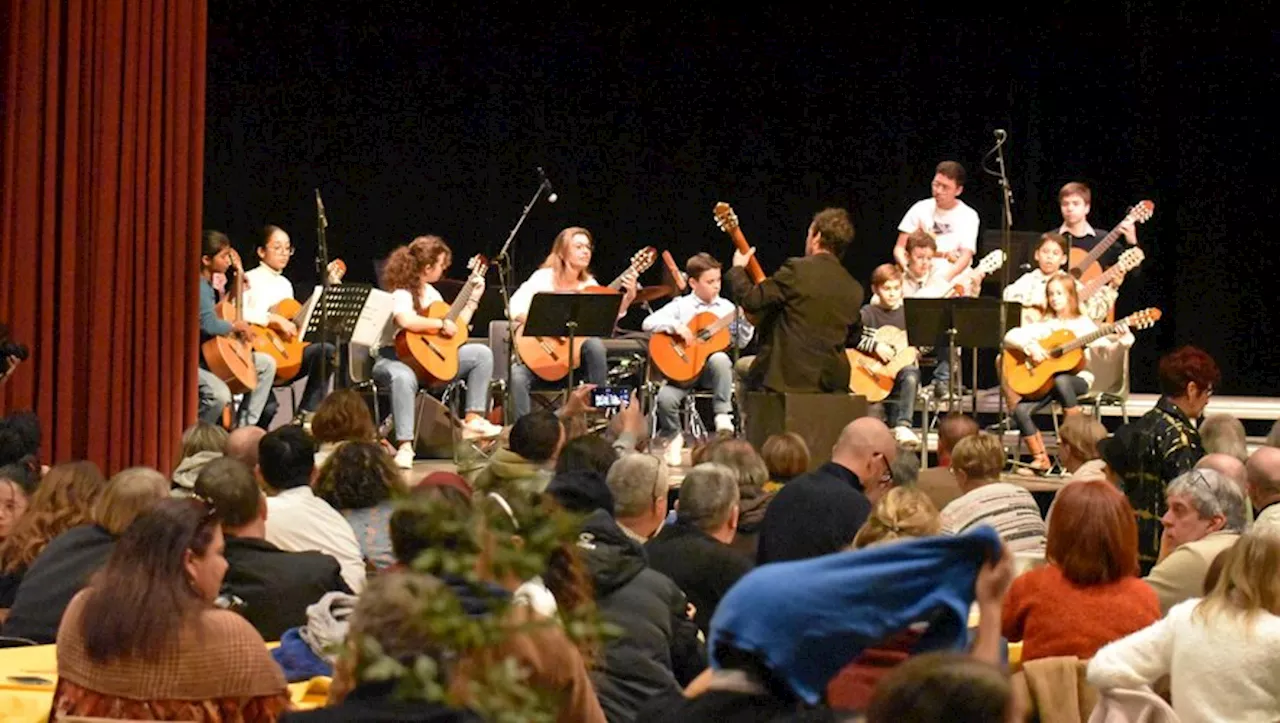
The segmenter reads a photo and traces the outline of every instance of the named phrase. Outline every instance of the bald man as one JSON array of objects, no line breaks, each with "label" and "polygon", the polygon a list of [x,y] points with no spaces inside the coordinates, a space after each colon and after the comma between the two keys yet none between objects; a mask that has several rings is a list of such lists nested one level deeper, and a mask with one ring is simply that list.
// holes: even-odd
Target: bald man
[{"label": "bald man", "polygon": [[1245,463],[1228,453],[1209,453],[1195,464],[1195,469],[1212,469],[1221,473],[1236,483],[1245,495],[1245,520],[1251,522],[1254,518],[1254,512],[1248,492]]},{"label": "bald man", "polygon": [[761,528],[757,552],[757,564],[810,558],[847,549],[857,531],[866,520],[875,501],[893,486],[890,468],[897,454],[893,434],[882,421],[868,416],[851,421],[843,430],[832,451],[831,460],[812,472],[796,478],[782,488],[768,506]]},{"label": "bald man", "polygon": [[1280,449],[1273,447],[1261,447],[1249,457],[1245,466],[1248,495],[1256,515],[1252,529],[1256,533],[1280,535]]},{"label": "bald man", "polygon": [[267,431],[254,425],[245,425],[234,429],[229,435],[225,445],[224,456],[240,461],[248,468],[256,472],[259,456],[259,443]]}]

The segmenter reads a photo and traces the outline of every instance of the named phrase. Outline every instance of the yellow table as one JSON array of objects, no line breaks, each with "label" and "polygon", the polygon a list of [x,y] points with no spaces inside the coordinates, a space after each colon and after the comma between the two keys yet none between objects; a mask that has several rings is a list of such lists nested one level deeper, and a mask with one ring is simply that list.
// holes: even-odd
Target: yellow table
[{"label": "yellow table", "polygon": [[[42,645],[25,647],[0,649],[0,721],[7,723],[47,723],[57,678],[56,645]],[[289,691],[295,706],[300,709],[310,709],[324,705],[328,692],[330,678],[320,677],[289,685]],[[278,643],[267,643],[268,648],[278,647]]]}]

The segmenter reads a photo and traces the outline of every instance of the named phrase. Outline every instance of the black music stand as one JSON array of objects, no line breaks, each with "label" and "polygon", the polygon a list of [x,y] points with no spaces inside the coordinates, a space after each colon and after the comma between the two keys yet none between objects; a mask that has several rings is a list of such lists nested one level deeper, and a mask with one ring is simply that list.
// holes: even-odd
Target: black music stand
[{"label": "black music stand", "polygon": [[569,352],[567,382],[567,392],[572,392],[574,385],[574,371],[576,363],[574,356],[574,339],[584,337],[611,337],[621,308],[622,295],[614,293],[558,293],[544,292],[533,295],[523,332],[523,336],[552,337],[567,337]]},{"label": "black music stand", "polygon": [[[948,339],[947,358],[951,361],[952,369],[948,384],[950,394],[953,399],[959,397],[957,386],[960,375],[959,347],[1000,349],[1004,340],[1001,331],[1001,305],[1004,304],[1009,319],[1019,319],[1021,306],[1015,302],[1005,302],[992,298],[966,298],[928,299],[910,298],[904,300],[904,313],[908,341],[914,346],[929,346],[942,336]],[[976,388],[975,384],[974,412],[977,412]]]},{"label": "black music stand", "polygon": [[305,311],[305,327],[302,339],[307,342],[316,342],[331,339],[339,343],[349,342],[352,337],[373,288],[371,285],[346,283],[331,286],[321,292],[314,306]]}]

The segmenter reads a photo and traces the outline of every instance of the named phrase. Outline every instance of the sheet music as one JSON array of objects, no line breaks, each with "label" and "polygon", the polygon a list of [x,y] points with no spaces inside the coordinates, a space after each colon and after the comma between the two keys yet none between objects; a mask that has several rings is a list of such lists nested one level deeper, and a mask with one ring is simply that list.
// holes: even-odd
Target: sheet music
[{"label": "sheet music", "polygon": [[391,293],[378,289],[372,289],[362,310],[351,339],[351,343],[369,347],[377,346],[381,341],[383,333],[393,314],[393,298]]}]

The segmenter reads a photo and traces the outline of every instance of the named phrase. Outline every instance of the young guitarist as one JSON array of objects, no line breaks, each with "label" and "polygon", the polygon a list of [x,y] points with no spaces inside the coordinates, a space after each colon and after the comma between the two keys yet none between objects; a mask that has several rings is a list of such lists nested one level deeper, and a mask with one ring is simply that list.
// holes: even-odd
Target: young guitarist
[{"label": "young guitarist", "polygon": [[[687,344],[695,340],[688,324],[698,314],[709,312],[719,318],[735,313],[734,303],[720,296],[721,281],[721,264],[708,253],[699,253],[689,259],[686,265],[687,279],[693,293],[678,297],[647,317],[641,324],[644,332],[662,332],[678,336]],[[714,425],[716,432],[733,432],[732,407],[732,364],[728,354],[720,350],[708,357],[701,375],[689,385],[682,386],[669,381],[663,384],[656,397],[656,411],[659,437],[672,440],[679,433],[678,407],[691,387],[713,390]],[[729,327],[730,338],[742,349],[750,342],[756,329],[743,316]]]},{"label": "young guitarist", "polygon": [[[245,274],[247,285],[244,297],[244,319],[251,324],[271,328],[288,340],[296,339],[301,332],[291,320],[271,311],[282,301],[295,298],[293,285],[283,273],[294,252],[289,236],[282,228],[268,224],[258,238],[257,253],[260,263]],[[319,373],[320,363],[325,354],[329,354],[328,373],[331,378],[336,366],[332,359],[336,351],[336,345],[313,343],[304,347],[300,374],[308,379],[298,407],[299,414],[310,414],[319,406],[327,391],[329,379],[321,378]],[[275,398],[271,394],[259,424],[265,428],[275,414]]]},{"label": "young guitarist", "polygon": [[[1119,363],[1124,353],[1135,341],[1127,327],[1122,326],[1113,335],[1100,337],[1085,347],[1086,368],[1077,373],[1059,373],[1054,375],[1053,385],[1045,396],[1037,398],[1025,398],[1014,407],[1013,415],[1021,436],[1033,455],[1031,470],[1041,473],[1048,471],[1051,465],[1042,436],[1031,415],[1056,400],[1068,416],[1080,413],[1077,398],[1093,389],[1110,389],[1121,372]],[[1079,337],[1098,331],[1098,324],[1081,313],[1075,281],[1068,273],[1057,273],[1046,283],[1047,315],[1043,321],[1010,329],[1004,339],[1004,347],[1022,351],[1032,363],[1039,363],[1047,359],[1048,353],[1040,344],[1040,340],[1059,330],[1067,329]]]},{"label": "young guitarist", "polygon": [[[421,316],[422,311],[435,302],[444,300],[432,284],[439,282],[452,260],[451,250],[441,237],[420,235],[407,245],[395,249],[388,258],[383,271],[383,287],[393,295],[393,315],[384,331],[372,371],[374,381],[379,387],[390,390],[394,431],[397,447],[395,462],[400,468],[411,468],[414,459],[415,419],[415,403],[419,385],[417,374],[396,356],[395,337],[400,330],[416,332],[437,332],[446,338],[458,333],[459,324],[468,325],[483,292],[483,278],[479,277],[469,301],[459,317],[458,322]],[[486,345],[465,344],[458,349],[458,377],[465,379],[467,386],[463,435],[472,438],[497,436],[502,428],[484,419],[493,369],[493,353]]]},{"label": "young guitarist", "polygon": [[[1059,201],[1063,224],[1056,230],[1070,242],[1070,247],[1088,252],[1092,250],[1107,233],[1100,233],[1089,224],[1087,218],[1091,208],[1091,189],[1083,182],[1069,182],[1060,189]],[[1114,245],[1101,256],[1100,262],[1105,270],[1117,262],[1122,249]],[[1136,228],[1132,222],[1122,225],[1121,230],[1127,244],[1132,246],[1137,244]]]},{"label": "young guitarist", "polygon": [[[1042,314],[1047,304],[1045,293],[1046,284],[1049,279],[1062,271],[1067,260],[1069,247],[1066,239],[1059,233],[1050,232],[1042,235],[1034,255],[1037,267],[1022,276],[1004,290],[1003,297],[1005,301],[1017,302],[1027,308],[1039,310]],[[1124,278],[1118,277],[1110,284],[1102,287],[1088,299],[1081,302],[1082,312],[1096,322],[1102,322],[1106,317],[1117,296],[1117,288]],[[1084,286],[1077,280],[1077,297]]]},{"label": "young guitarist", "polygon": [[[880,327],[890,326],[905,330],[906,326],[903,304],[903,273],[894,264],[882,264],[874,270],[871,279],[872,301],[860,309],[861,335],[856,346],[858,350],[886,362],[893,360],[893,350],[875,341],[875,333]],[[920,439],[912,429],[917,392],[920,381],[920,369],[915,362],[897,372],[889,397],[884,400],[886,423],[893,431],[895,439],[899,444],[912,448],[920,446]]]},{"label": "young guitarist", "polygon": [[899,225],[899,232],[894,251],[894,258],[904,269],[908,264],[906,244],[909,235],[917,231],[924,231],[936,239],[938,257],[946,259],[949,265],[945,272],[945,279],[950,280],[969,267],[977,250],[977,241],[980,225],[978,214],[959,198],[963,191],[966,175],[962,165],[953,161],[943,161],[937,165],[931,185],[931,197],[915,203],[904,216]]},{"label": "young guitarist", "polygon": [[[905,246],[907,261],[902,274],[902,296],[906,298],[942,298],[949,286],[950,263],[937,256],[938,248],[935,238],[926,231],[916,230],[907,235]],[[934,396],[940,399],[946,397],[951,372],[947,338],[942,336],[935,347],[938,357],[932,378]]]},{"label": "young guitarist", "polygon": [[[568,227],[556,235],[551,251],[542,264],[511,296],[509,306],[512,324],[524,324],[534,294],[550,292],[576,292],[599,284],[589,270],[594,244],[592,234],[583,227]],[[548,388],[556,386],[536,377],[518,357],[512,369],[511,395],[516,419],[530,412],[530,391],[534,384]],[[602,386],[607,383],[607,360],[603,342],[597,338],[587,338],[583,343],[580,354],[584,371],[583,382]],[[634,278],[628,278],[623,285],[624,292],[618,319],[622,317],[635,299],[636,287]]]},{"label": "young guitarist", "polygon": [[[249,324],[243,320],[227,321],[218,317],[215,310],[216,296],[212,283],[215,274],[225,274],[234,263],[238,265],[239,260],[226,235],[217,231],[207,230],[202,234],[199,325],[201,344],[215,336],[247,335],[250,330]],[[268,355],[255,352],[252,355],[257,383],[254,389],[245,395],[236,416],[236,424],[241,425],[257,424],[272,393],[272,385],[276,371],[275,361]],[[224,408],[232,401],[232,394],[226,383],[209,371],[202,354],[198,373],[199,415],[202,420],[216,424],[220,422]]]},{"label": "young guitarist", "polygon": [[778,392],[848,392],[850,372],[845,349],[850,330],[855,326],[864,297],[863,288],[845,269],[841,257],[855,235],[853,225],[846,210],[831,207],[816,214],[806,232],[804,257],[788,259],[775,274],[754,285],[745,269],[754,255],[754,248],[734,253],[733,266],[726,276],[734,299],[758,320],[760,332],[759,353],[754,359],[742,358],[741,363],[748,366],[744,375],[747,388]]}]

